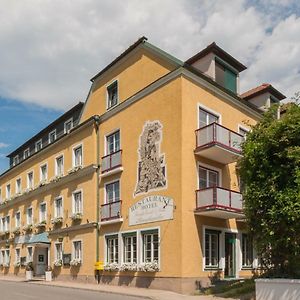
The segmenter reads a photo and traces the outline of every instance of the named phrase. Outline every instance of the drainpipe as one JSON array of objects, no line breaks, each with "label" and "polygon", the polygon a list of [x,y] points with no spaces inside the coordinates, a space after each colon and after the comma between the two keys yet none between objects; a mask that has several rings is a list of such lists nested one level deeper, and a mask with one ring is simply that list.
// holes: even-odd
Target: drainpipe
[{"label": "drainpipe", "polygon": [[[96,152],[97,172],[97,176],[96,181],[97,179],[96,188],[96,220],[97,224],[96,231],[96,262],[100,261],[99,260],[99,232],[100,212],[100,195],[99,188],[100,168],[100,152],[99,137],[99,133],[100,117],[97,115],[94,116],[96,135]],[[97,272],[97,276],[98,274],[100,272]]]}]

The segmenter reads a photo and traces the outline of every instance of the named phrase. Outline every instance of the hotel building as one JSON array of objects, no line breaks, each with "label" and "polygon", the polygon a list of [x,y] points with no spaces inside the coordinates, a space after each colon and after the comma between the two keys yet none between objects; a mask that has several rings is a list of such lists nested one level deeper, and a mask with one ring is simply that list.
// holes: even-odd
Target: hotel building
[{"label": "hotel building", "polygon": [[53,279],[95,282],[95,274],[100,274],[100,283],[168,289],[184,293],[193,291],[217,278],[248,278],[258,266],[256,257],[245,227],[242,196],[236,166],[238,159],[242,157],[241,144],[252,125],[259,121],[264,111],[274,102],[278,102],[286,97],[268,83],[240,95],[239,84],[240,74],[246,67],[214,43],[184,62],[154,46],[142,37],[94,77],[85,103],[79,103],[7,156],[11,165],[0,177],[0,271],[2,275],[25,276],[25,266],[32,264],[35,276],[43,276],[48,266],[52,268]]}]

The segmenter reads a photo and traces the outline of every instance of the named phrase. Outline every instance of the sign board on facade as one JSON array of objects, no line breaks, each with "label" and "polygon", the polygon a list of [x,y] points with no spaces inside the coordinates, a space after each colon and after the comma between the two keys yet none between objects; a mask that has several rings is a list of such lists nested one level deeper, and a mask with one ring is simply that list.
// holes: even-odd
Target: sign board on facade
[{"label": "sign board on facade", "polygon": [[135,225],[153,222],[173,219],[173,210],[174,206],[172,198],[164,196],[155,195],[153,196],[149,196],[142,199],[137,202],[129,208],[129,226]]},{"label": "sign board on facade", "polygon": [[63,254],[63,265],[65,266],[69,266],[71,261],[71,254]]}]

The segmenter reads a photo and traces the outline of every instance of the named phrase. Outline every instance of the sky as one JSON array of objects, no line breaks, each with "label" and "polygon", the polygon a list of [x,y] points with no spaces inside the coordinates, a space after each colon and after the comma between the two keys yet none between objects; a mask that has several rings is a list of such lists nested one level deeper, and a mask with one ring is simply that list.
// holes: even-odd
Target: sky
[{"label": "sky", "polygon": [[0,163],[0,173],[8,167],[6,155],[79,101],[84,101],[90,86],[89,79],[138,39],[142,36],[146,36],[150,42],[184,61],[214,41],[248,67],[241,75],[241,93],[262,83],[269,82],[282,92],[289,98],[300,89],[300,1],[296,0],[153,0],[31,0],[0,0]]}]

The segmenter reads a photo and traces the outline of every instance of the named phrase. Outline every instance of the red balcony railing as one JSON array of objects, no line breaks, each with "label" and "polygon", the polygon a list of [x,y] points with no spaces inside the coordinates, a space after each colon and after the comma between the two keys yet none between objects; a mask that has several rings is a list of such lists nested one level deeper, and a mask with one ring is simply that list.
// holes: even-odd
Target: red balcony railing
[{"label": "red balcony railing", "polygon": [[122,150],[119,150],[115,152],[110,154],[103,157],[102,158],[102,173],[107,172],[116,168],[122,166]]},{"label": "red balcony railing", "polygon": [[207,187],[209,188],[200,189],[196,191],[196,210],[214,209],[221,209],[228,210],[236,212],[241,213],[243,208],[242,195],[241,193],[228,189],[220,187]]},{"label": "red balcony railing", "polygon": [[206,126],[196,130],[196,149],[206,148],[213,145],[217,144],[222,147],[237,153],[241,153],[241,144],[243,141],[243,136],[238,133],[231,130],[217,123],[213,123]]},{"label": "red balcony railing", "polygon": [[105,221],[121,218],[121,207],[122,201],[120,200],[112,202],[108,203],[107,203],[101,206],[101,221]]}]

